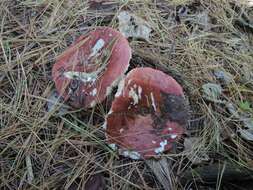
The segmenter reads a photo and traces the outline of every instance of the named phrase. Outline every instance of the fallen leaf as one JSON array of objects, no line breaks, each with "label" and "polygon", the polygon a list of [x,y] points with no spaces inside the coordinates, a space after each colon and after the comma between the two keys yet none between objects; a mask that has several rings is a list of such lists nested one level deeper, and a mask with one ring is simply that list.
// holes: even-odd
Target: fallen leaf
[{"label": "fallen leaf", "polygon": [[204,92],[203,97],[211,101],[216,102],[223,102],[220,99],[221,93],[222,95],[222,90],[223,90],[221,86],[217,84],[211,83],[207,83],[203,85],[202,84],[203,94]]},{"label": "fallen leaf", "polygon": [[218,69],[213,72],[213,73],[216,79],[220,80],[222,82],[227,85],[231,83],[232,81],[232,75],[229,73],[225,71]]},{"label": "fallen leaf", "polygon": [[150,34],[152,30],[148,23],[143,19],[137,16],[126,11],[121,11],[118,16],[119,24],[119,31],[126,37],[133,37],[143,39],[149,41]]},{"label": "fallen leaf", "polygon": [[242,121],[244,128],[245,129],[238,129],[237,132],[239,132],[240,136],[244,139],[249,141],[253,141],[253,118],[246,118],[243,116],[241,116],[240,119],[240,121]]},{"label": "fallen leaf", "polygon": [[248,141],[253,141],[253,129],[239,129],[238,131],[243,139],[247,140]]},{"label": "fallen leaf", "polygon": [[240,117],[236,107],[235,107],[233,103],[228,103],[227,102],[226,107],[231,115],[236,118],[239,119]]},{"label": "fallen leaf", "polygon": [[207,31],[211,29],[212,25],[211,20],[209,14],[210,13],[206,10],[200,10],[194,13],[191,13],[190,9],[186,6],[182,6],[177,12],[177,14],[179,21],[186,24],[187,23],[194,24],[192,25],[198,26],[196,27],[205,31]]},{"label": "fallen leaf", "polygon": [[241,121],[243,121],[244,127],[248,129],[253,129],[253,119],[251,118],[241,118]]}]

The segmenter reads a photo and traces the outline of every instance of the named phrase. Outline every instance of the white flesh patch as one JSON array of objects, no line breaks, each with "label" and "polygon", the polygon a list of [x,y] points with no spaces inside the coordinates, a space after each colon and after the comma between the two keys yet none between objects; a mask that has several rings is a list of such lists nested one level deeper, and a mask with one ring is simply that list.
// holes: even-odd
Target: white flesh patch
[{"label": "white flesh patch", "polygon": [[97,92],[97,89],[95,87],[90,93],[90,95],[95,96],[96,96]]},{"label": "white flesh patch", "polygon": [[123,79],[121,79],[118,85],[118,87],[117,91],[115,95],[115,97],[118,97],[122,95],[123,90],[125,82],[125,81],[124,77]]},{"label": "white flesh patch", "polygon": [[90,105],[90,107],[95,107],[96,103],[97,104],[95,100],[93,100]]},{"label": "white flesh patch", "polygon": [[152,143],[155,144],[156,144],[156,141],[152,140]]},{"label": "white flesh patch", "polygon": [[106,42],[102,39],[99,39],[96,43],[92,49],[92,52],[89,57],[93,57],[94,56],[104,47],[105,43]]},{"label": "white flesh patch", "polygon": [[178,136],[176,134],[172,134],[169,136],[173,139],[174,139]]},{"label": "white flesh patch", "polygon": [[137,152],[136,151],[124,150],[125,151],[120,151],[120,155],[122,155],[126,157],[128,157],[132,159],[137,160],[141,158],[141,155]]},{"label": "white flesh patch", "polygon": [[132,98],[134,102],[133,101],[133,105],[136,105],[137,104],[139,99],[138,100],[138,95],[132,87],[129,92],[129,97],[131,97]]},{"label": "white flesh patch", "polygon": [[159,147],[154,150],[157,154],[160,153],[164,152],[165,148],[165,147],[167,144],[168,143],[167,140],[163,140],[165,141],[160,142],[160,147]]},{"label": "white flesh patch", "polygon": [[140,100],[141,98],[142,90],[141,86],[138,86],[138,96]]},{"label": "white flesh patch", "polygon": [[156,110],[156,106],[153,94],[153,93],[152,91],[150,95],[151,97],[152,105],[154,109],[155,112]]},{"label": "white flesh patch", "polygon": [[114,110],[110,109],[107,115],[109,115],[113,113],[113,111]]},{"label": "white flesh patch", "polygon": [[118,131],[121,133],[123,133],[124,129],[122,128]]},{"label": "white flesh patch", "polygon": [[68,72],[64,72],[64,76],[67,78],[71,79],[75,79],[80,80],[85,83],[88,82],[92,82],[96,81],[97,77],[97,73],[93,72],[93,73],[80,72],[76,71],[66,71]]},{"label": "white flesh patch", "polygon": [[114,81],[113,82],[110,87],[109,85],[106,89],[106,96],[110,95],[114,87],[115,87],[122,81],[120,80],[125,80],[123,79],[122,79],[124,75],[120,76]]}]

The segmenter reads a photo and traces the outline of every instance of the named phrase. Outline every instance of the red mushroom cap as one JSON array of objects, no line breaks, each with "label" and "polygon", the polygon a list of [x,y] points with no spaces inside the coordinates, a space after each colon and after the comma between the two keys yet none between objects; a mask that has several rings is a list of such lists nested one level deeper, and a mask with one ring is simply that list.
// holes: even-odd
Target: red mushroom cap
[{"label": "red mushroom cap", "polygon": [[165,151],[169,151],[171,149],[174,142],[179,139],[184,132],[184,127],[186,126],[188,115],[188,111],[182,88],[173,78],[160,71],[150,68],[136,68],[129,72],[125,79],[121,80],[110,111],[106,119],[105,128],[106,126],[107,140],[111,145],[119,147],[120,154],[130,157],[134,159],[154,157]]},{"label": "red mushroom cap", "polygon": [[69,48],[59,57],[53,67],[52,73],[58,93],[63,96],[65,100],[67,100],[75,107],[92,107],[101,102],[110,94],[112,87],[118,83],[128,68],[131,55],[131,49],[125,37],[120,32],[108,27],[100,27],[90,32],[86,35],[82,36]]}]

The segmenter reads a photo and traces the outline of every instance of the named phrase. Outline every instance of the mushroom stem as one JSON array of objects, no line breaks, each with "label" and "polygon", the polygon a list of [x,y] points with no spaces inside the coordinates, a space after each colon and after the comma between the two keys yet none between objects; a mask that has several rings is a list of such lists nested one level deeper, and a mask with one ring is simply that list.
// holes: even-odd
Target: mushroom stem
[{"label": "mushroom stem", "polygon": [[170,170],[171,166],[171,161],[169,160],[165,157],[162,158],[158,160],[152,159],[145,160],[145,162],[149,167],[155,175],[158,180],[161,184],[165,190],[171,190],[175,189],[175,186],[172,179],[172,171]]}]

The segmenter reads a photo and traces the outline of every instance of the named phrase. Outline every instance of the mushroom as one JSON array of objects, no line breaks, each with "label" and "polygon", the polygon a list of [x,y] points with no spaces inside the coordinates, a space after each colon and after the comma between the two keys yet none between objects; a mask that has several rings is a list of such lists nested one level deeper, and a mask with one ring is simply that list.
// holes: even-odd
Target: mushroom
[{"label": "mushroom", "polygon": [[119,154],[134,159],[146,159],[155,157],[156,159],[163,152],[172,150],[174,144],[182,135],[185,131],[185,127],[187,123],[188,115],[188,109],[182,87],[170,76],[161,71],[145,67],[147,68],[137,68],[130,71],[125,78],[120,81],[116,95],[106,119],[104,126],[108,142],[112,148],[118,149]]},{"label": "mushroom", "polygon": [[87,108],[92,107],[101,102],[110,94],[113,87],[117,85],[128,68],[131,55],[131,49],[125,37],[120,32],[108,27],[99,27],[85,35],[81,36],[73,45],[60,55],[53,67],[52,74],[57,90],[61,96],[63,96],[65,101],[68,100],[72,106],[80,108],[81,107]]}]

